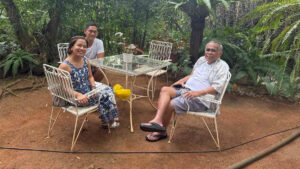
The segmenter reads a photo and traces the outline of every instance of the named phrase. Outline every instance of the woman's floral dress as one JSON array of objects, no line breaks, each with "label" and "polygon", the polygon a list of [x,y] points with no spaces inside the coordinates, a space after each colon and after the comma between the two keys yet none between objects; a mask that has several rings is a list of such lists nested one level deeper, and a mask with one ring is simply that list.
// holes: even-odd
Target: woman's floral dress
[{"label": "woman's floral dress", "polygon": [[[89,98],[88,102],[89,102],[88,106],[96,104],[98,104],[98,110],[103,123],[110,121],[119,116],[117,107],[114,94],[112,88],[104,84],[100,84],[104,86],[104,89],[99,92],[97,97],[93,98],[93,97]],[[84,94],[92,90],[90,82],[88,80],[88,65],[85,57],[84,59],[83,57],[84,63],[83,67],[77,68],[70,63],[69,61],[65,60],[64,63],[68,64],[72,70],[72,72],[70,73],[74,90],[82,94]],[[85,105],[81,105],[77,102],[78,106],[87,106]]]}]

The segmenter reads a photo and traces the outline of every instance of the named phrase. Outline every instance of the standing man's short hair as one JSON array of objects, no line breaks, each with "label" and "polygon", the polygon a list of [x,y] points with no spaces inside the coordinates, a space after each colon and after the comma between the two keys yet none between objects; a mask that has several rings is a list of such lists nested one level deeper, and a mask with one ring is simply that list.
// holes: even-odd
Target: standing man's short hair
[{"label": "standing man's short hair", "polygon": [[98,28],[98,25],[94,22],[89,22],[85,25],[85,29],[87,29],[91,26],[94,26]]}]

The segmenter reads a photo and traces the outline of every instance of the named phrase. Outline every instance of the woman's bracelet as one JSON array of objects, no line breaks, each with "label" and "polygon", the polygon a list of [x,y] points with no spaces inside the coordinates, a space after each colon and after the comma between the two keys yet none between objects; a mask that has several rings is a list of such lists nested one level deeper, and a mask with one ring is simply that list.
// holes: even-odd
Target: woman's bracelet
[{"label": "woman's bracelet", "polygon": [[96,86],[92,86],[92,89],[96,89]]}]

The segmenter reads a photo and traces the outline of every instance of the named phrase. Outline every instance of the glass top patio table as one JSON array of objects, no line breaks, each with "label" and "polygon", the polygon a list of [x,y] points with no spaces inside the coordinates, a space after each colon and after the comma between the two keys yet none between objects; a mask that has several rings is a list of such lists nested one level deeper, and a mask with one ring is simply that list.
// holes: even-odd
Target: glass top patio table
[{"label": "glass top patio table", "polygon": [[146,55],[134,55],[132,61],[133,62],[124,62],[123,57],[123,55],[116,55],[112,56],[104,57],[103,62],[100,62],[96,59],[94,59],[90,60],[91,65],[105,69],[111,70],[117,72],[126,74],[132,76],[136,76],[144,74],[169,66],[172,63],[168,61],[163,61],[155,60],[147,57],[143,57]]}]

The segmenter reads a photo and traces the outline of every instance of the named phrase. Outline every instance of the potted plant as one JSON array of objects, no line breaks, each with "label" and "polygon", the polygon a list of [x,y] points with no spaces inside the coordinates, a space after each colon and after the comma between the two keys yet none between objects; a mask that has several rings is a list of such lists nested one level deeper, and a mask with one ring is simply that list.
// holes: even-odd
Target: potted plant
[{"label": "potted plant", "polygon": [[128,62],[128,63],[132,62],[133,56],[134,56],[133,54],[137,52],[144,53],[142,50],[137,48],[137,45],[133,44],[130,44],[126,43],[126,39],[128,38],[124,37],[123,38],[123,34],[122,32],[118,32],[116,33],[115,34],[116,38],[120,41],[118,44],[121,48],[123,52],[122,54],[123,56],[123,60],[124,62]]}]

